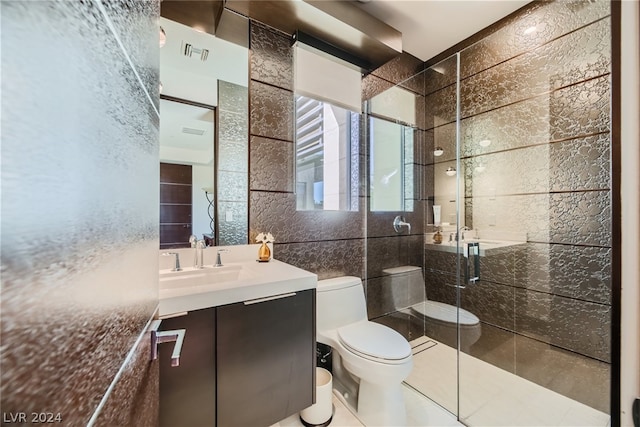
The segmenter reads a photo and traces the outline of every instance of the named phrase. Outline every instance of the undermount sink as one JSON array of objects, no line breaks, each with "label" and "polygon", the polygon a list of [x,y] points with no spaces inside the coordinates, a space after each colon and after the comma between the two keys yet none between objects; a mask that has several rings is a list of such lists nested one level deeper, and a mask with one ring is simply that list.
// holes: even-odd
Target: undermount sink
[{"label": "undermount sink", "polygon": [[235,265],[227,265],[220,267],[214,267],[210,266],[199,269],[193,268],[187,268],[181,271],[161,270],[159,277],[159,286],[160,290],[222,284],[220,283],[249,279],[253,277],[254,273],[241,265],[237,264]]}]

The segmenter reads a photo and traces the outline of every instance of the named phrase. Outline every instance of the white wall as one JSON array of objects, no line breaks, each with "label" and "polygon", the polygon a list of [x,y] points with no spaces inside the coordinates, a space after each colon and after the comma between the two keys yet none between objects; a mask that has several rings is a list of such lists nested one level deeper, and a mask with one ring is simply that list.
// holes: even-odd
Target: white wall
[{"label": "white wall", "polygon": [[640,255],[639,209],[640,205],[640,129],[639,125],[640,113],[640,4],[636,1],[622,1],[622,127],[621,131],[622,169],[622,281],[621,326],[622,330],[621,369],[621,426],[633,426],[631,406],[635,398],[640,397],[640,265],[637,260]]}]

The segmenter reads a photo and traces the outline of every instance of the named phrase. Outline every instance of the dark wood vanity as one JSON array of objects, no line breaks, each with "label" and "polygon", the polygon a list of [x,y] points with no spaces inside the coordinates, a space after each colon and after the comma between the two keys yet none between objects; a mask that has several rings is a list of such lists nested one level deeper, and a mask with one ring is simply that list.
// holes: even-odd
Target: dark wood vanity
[{"label": "dark wood vanity", "polygon": [[162,320],[161,330],[186,329],[179,367],[170,367],[171,345],[160,346],[160,425],[169,427],[182,426],[269,426],[311,405],[314,401],[315,349],[315,288],[193,311],[187,314]]}]

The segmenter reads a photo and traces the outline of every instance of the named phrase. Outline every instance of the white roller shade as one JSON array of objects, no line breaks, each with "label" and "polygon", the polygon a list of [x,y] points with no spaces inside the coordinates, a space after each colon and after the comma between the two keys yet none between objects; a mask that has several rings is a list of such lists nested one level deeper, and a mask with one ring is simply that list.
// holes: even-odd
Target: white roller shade
[{"label": "white roller shade", "polygon": [[298,43],[295,47],[294,53],[295,73],[295,93],[316,99],[357,112],[361,112],[361,71],[352,68],[339,59],[332,60],[316,52],[311,48]]},{"label": "white roller shade", "polygon": [[372,98],[370,102],[370,110],[377,115],[387,117],[394,120],[398,120],[411,125],[416,125],[416,100],[417,96],[411,92],[398,86],[395,86]]}]

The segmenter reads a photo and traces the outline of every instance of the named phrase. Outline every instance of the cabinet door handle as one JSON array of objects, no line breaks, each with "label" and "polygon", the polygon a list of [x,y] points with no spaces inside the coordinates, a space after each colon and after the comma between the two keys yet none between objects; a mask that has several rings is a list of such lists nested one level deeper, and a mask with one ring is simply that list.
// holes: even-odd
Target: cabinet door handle
[{"label": "cabinet door handle", "polygon": [[157,346],[162,343],[171,342],[175,342],[175,343],[171,357],[171,367],[179,367],[181,351],[186,331],[185,329],[162,331],[157,331],[161,321],[157,320],[151,323],[151,360],[156,360],[158,357],[158,350]]},{"label": "cabinet door handle", "polygon": [[281,294],[267,297],[244,301],[244,305],[248,305],[255,304],[268,301],[280,299],[295,296],[297,292],[290,292],[292,293]]}]

